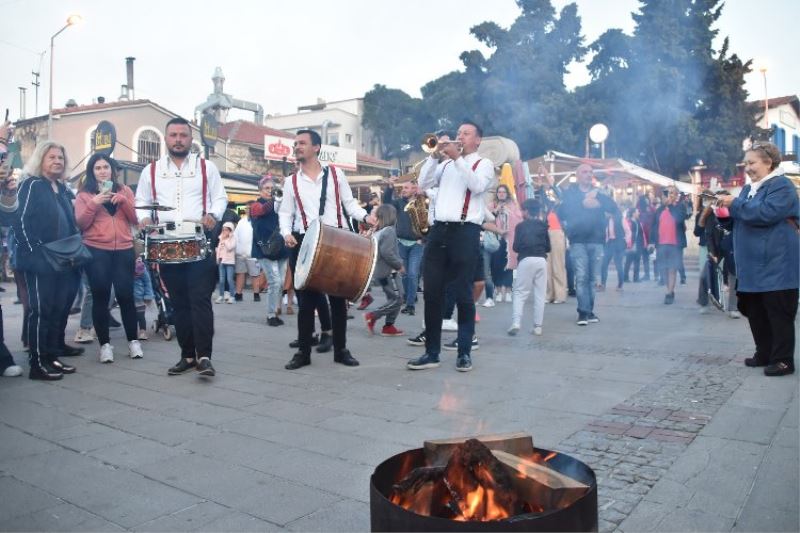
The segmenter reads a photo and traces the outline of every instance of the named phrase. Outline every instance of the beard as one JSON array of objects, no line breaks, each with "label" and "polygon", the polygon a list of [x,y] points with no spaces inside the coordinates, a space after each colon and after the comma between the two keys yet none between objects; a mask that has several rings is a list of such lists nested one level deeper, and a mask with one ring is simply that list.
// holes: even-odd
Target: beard
[{"label": "beard", "polygon": [[190,152],[190,148],[186,147],[188,148],[180,149],[168,148],[169,155],[180,158],[184,158],[188,156]]}]

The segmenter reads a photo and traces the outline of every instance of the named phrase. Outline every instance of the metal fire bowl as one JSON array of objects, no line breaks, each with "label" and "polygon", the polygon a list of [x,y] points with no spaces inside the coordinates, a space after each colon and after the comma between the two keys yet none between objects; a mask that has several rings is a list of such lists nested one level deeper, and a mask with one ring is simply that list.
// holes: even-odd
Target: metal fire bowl
[{"label": "metal fire bowl", "polygon": [[[370,479],[370,502],[371,530],[375,532],[467,531],[472,532],[507,531],[522,531],[539,532],[598,531],[598,507],[596,478],[593,470],[583,463],[567,455],[558,453],[546,463],[554,469],[588,485],[589,489],[586,494],[567,507],[549,512],[519,515],[503,520],[482,522],[472,521],[462,522],[416,514],[392,503],[388,498],[392,485],[398,482],[401,466],[410,462],[411,469],[425,466],[424,450],[419,448],[397,454],[378,465]],[[550,450],[535,448],[544,457],[550,454]]]}]

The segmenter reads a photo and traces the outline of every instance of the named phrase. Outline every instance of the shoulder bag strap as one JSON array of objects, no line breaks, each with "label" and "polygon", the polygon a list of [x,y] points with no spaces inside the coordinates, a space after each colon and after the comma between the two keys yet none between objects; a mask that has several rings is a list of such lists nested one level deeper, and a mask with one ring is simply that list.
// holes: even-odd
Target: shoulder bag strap
[{"label": "shoulder bag strap", "polygon": [[295,199],[296,203],[299,208],[302,220],[304,231],[307,230],[308,226],[306,215],[303,206],[302,201],[299,194],[297,183],[297,172],[292,177],[293,193],[294,191]]},{"label": "shoulder bag strap", "polygon": [[334,183],[336,203],[337,207],[337,219],[339,228],[343,228],[342,219],[342,205],[340,200],[340,196],[337,173],[334,165],[330,165],[329,167],[332,173]]},{"label": "shoulder bag strap", "polygon": [[[461,215],[461,222],[464,222],[466,220],[470,202],[471,198],[471,191],[468,187],[467,189]],[[482,159],[478,159],[472,166],[473,173],[477,168]]]},{"label": "shoulder bag strap", "polygon": [[[322,187],[320,199],[319,212],[319,218],[322,219],[324,212],[327,198],[328,176],[328,167],[325,167],[323,172],[322,181]],[[322,222],[322,220],[319,221]]]}]

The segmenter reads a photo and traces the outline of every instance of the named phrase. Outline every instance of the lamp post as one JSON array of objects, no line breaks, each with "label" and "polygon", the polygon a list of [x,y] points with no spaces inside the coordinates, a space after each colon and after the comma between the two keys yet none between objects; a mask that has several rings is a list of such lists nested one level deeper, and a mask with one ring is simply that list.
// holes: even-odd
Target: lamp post
[{"label": "lamp post", "polygon": [[767,86],[767,77],[766,75],[767,71],[767,67],[764,63],[759,69],[763,76],[764,90],[765,97],[764,98],[764,109],[765,125],[766,123],[765,129],[769,129],[770,126],[768,113],[769,111],[768,97]]},{"label": "lamp post", "polygon": [[65,25],[52,36],[50,40],[50,60],[49,83],[49,101],[48,124],[48,139],[52,139],[52,127],[53,95],[53,74],[54,60],[53,56],[54,48],[54,41],[56,37],[69,27],[74,25],[82,21],[82,17],[76,13],[68,17]]},{"label": "lamp post", "polygon": [[601,123],[599,123],[592,126],[589,131],[589,137],[593,143],[601,145],[601,159],[605,159],[605,141],[608,137],[609,133],[609,130],[607,126]]}]

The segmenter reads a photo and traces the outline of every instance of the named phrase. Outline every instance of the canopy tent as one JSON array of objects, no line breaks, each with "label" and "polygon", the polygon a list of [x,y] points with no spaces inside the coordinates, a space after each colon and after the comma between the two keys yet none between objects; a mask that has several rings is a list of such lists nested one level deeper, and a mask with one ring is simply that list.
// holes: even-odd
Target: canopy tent
[{"label": "canopy tent", "polygon": [[555,178],[556,183],[564,181],[574,174],[579,165],[584,164],[591,166],[597,179],[604,185],[609,185],[613,187],[626,187],[637,182],[643,182],[658,187],[664,187],[675,186],[680,192],[691,194],[695,191],[692,184],[675,180],[629,162],[622,159],[602,159],[584,158],[549,150],[545,155],[527,161],[528,169],[531,176],[537,175],[540,164],[544,166]]}]

